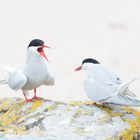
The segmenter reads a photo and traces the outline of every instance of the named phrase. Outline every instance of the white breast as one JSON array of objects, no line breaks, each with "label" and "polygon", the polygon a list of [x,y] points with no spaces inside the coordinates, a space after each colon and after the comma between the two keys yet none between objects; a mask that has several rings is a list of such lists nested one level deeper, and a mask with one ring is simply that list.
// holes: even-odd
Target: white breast
[{"label": "white breast", "polygon": [[52,84],[54,80],[55,79],[50,77],[52,77],[52,76],[49,71],[49,67],[48,67],[49,65],[47,61],[45,60],[40,56],[35,54],[32,54],[27,57],[27,61],[25,67],[23,68],[23,72],[26,76],[27,77],[27,81],[26,85],[21,89],[26,90],[30,90],[38,87],[47,83],[47,81],[51,81],[49,80],[51,79]]}]

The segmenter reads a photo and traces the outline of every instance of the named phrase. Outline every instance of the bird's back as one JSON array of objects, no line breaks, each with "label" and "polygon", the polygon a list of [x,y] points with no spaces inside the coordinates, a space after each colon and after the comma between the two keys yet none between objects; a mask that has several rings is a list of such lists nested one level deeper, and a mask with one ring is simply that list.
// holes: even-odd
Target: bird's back
[{"label": "bird's back", "polygon": [[93,68],[88,70],[87,71],[87,72],[89,76],[88,77],[97,81],[100,83],[108,85],[114,84],[114,85],[122,83],[121,82],[121,81],[117,74],[110,72],[112,71],[107,70],[106,68],[101,65],[93,65]]}]

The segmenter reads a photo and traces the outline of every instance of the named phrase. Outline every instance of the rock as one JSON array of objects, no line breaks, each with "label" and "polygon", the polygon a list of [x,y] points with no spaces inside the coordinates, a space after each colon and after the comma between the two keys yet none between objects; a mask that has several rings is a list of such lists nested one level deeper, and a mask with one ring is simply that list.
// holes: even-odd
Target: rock
[{"label": "rock", "polygon": [[22,99],[16,98],[9,98],[5,99],[0,99],[0,140],[3,139],[16,140],[21,139],[48,140],[140,140],[140,112],[136,109],[132,108],[109,105],[103,106],[99,105],[95,105],[89,104],[85,102],[69,102],[71,103],[56,102],[49,100],[37,100],[33,102],[29,103],[25,103]]}]

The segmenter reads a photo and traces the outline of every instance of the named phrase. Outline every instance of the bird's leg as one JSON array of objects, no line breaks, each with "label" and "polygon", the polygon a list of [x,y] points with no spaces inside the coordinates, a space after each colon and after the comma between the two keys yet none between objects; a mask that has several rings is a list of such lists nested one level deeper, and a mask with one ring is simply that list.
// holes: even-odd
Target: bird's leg
[{"label": "bird's leg", "polygon": [[34,97],[31,99],[35,99],[38,100],[43,98],[41,98],[36,96],[36,89],[34,89]]},{"label": "bird's leg", "polygon": [[32,102],[33,100],[32,99],[28,99],[26,96],[26,95],[23,91],[23,94],[25,98],[26,102]]}]

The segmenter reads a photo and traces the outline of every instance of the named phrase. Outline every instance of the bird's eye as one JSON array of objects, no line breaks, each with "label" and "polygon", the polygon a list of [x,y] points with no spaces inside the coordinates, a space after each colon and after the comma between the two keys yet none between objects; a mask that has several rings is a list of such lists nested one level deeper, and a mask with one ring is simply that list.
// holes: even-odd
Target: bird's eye
[{"label": "bird's eye", "polygon": [[39,53],[43,51],[43,50],[40,46],[37,50]]}]

